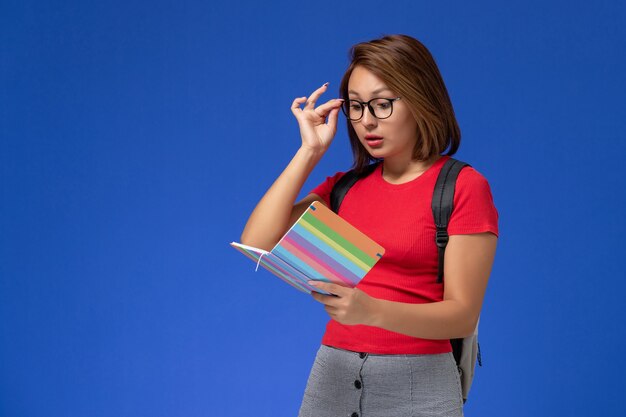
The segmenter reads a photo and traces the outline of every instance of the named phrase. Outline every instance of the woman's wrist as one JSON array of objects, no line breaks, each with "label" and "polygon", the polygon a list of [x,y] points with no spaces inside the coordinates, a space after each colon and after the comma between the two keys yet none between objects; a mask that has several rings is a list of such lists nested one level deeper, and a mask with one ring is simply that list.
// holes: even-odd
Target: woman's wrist
[{"label": "woman's wrist", "polygon": [[316,162],[320,160],[324,154],[326,150],[315,149],[304,146],[301,146],[298,151],[297,153],[299,154],[306,159],[313,160]]},{"label": "woman's wrist", "polygon": [[380,318],[383,308],[383,300],[369,296],[368,297],[368,306],[367,310],[368,312],[366,320],[367,321],[362,324],[375,327],[380,327],[381,323]]}]

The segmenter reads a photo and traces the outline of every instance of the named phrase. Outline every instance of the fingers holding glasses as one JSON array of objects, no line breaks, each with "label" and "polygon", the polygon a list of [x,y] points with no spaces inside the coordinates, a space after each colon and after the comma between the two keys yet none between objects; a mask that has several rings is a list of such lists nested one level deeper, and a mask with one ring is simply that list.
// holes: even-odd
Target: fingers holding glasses
[{"label": "fingers holding glasses", "polygon": [[[317,107],[315,107],[319,98],[326,90],[329,83],[326,83],[316,90],[308,97],[300,97],[295,99],[292,103],[291,109],[293,114],[297,117],[303,114],[310,115],[306,118],[316,123],[323,123],[328,116],[335,108],[339,109],[344,99],[332,99]],[[318,119],[311,119],[310,116],[316,116]],[[305,104],[303,108],[300,107],[304,102]]]},{"label": "fingers holding glasses", "polygon": [[[316,107],[317,102],[319,98],[327,89],[328,83],[326,83],[316,90],[308,97],[300,97],[293,100],[291,107],[292,112],[298,121],[303,142],[303,146],[312,149],[324,151],[328,148],[336,132],[336,129],[338,116],[343,100],[339,99],[332,99]],[[303,108],[300,107],[304,104]]]},{"label": "fingers holding glasses", "polygon": [[324,119],[328,116],[328,121],[327,125],[330,131],[334,134],[337,129],[338,115],[340,111],[339,109],[343,103],[342,99],[334,99],[320,107],[327,106],[327,114],[325,109]]},{"label": "fingers holding glasses", "polygon": [[328,116],[334,116],[336,112],[338,114],[340,108],[343,103],[344,99],[332,99],[321,105],[316,108],[308,109],[305,107],[303,110],[300,106],[306,99],[306,97],[301,97],[295,99],[292,103],[291,110],[295,117],[302,122],[311,122],[315,125],[323,124]]},{"label": "fingers holding glasses", "polygon": [[335,109],[338,111],[341,106],[343,102],[343,99],[332,99],[314,109],[314,112],[323,119],[325,120],[328,115]]}]

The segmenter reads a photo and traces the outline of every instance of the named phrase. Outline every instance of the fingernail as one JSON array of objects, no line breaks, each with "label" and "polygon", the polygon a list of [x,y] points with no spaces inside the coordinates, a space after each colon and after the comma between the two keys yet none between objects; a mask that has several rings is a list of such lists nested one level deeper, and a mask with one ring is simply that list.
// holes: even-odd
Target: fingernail
[{"label": "fingernail", "polygon": [[308,281],[308,283],[309,285],[314,287],[316,286],[316,282],[314,281]]},{"label": "fingernail", "polygon": [[329,82],[327,82],[322,86],[328,86],[329,84]]}]

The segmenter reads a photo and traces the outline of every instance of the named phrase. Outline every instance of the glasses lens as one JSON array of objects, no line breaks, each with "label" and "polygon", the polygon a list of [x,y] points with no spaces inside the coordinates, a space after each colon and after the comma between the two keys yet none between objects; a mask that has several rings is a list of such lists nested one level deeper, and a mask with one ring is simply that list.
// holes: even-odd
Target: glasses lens
[{"label": "glasses lens", "polygon": [[376,117],[380,119],[386,118],[390,116],[392,112],[392,102],[387,99],[376,99],[371,102],[371,106],[373,109]]},{"label": "glasses lens", "polygon": [[345,115],[351,120],[357,120],[361,118],[363,113],[363,108],[362,104],[356,101],[348,100],[344,102],[343,109]]}]

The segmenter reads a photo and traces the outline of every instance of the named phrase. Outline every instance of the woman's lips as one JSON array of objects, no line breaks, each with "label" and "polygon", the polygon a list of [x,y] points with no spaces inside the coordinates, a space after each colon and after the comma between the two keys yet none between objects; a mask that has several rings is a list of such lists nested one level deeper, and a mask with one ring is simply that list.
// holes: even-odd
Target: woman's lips
[{"label": "woman's lips", "polygon": [[382,145],[383,139],[382,137],[375,135],[366,135],[365,138],[367,144],[371,147],[377,147]]}]

